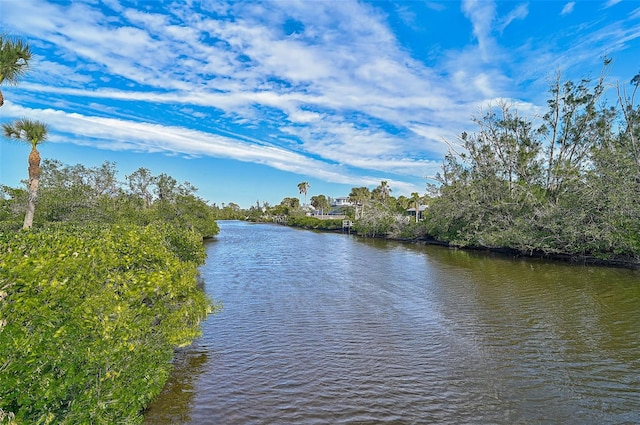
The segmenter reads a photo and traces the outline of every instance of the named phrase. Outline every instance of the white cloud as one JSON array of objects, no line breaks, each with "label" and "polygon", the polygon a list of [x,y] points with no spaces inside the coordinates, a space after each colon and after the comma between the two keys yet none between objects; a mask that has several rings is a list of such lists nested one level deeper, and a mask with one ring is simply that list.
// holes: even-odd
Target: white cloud
[{"label": "white cloud", "polygon": [[572,13],[574,9],[575,5],[575,3],[576,2],[572,1],[565,4],[561,12],[561,15],[567,15]]},{"label": "white cloud", "polygon": [[85,73],[79,72],[77,69],[58,62],[49,61],[38,55],[35,54],[30,64],[31,73],[40,81],[46,84],[55,85],[61,85],[77,87],[81,87],[92,81],[91,77]]},{"label": "white cloud", "polygon": [[528,15],[529,11],[529,7],[528,3],[524,3],[519,5],[510,12],[506,17],[502,19],[498,26],[500,33],[515,20],[521,20],[525,19]]},{"label": "white cloud", "polygon": [[[240,23],[200,22],[217,36],[234,42],[253,62],[244,82],[263,81],[260,91],[238,90],[229,83],[223,92],[212,92],[192,85],[183,92],[137,92],[106,89],[95,91],[63,89],[30,85],[28,89],[120,100],[141,100],[149,102],[180,103],[204,106],[214,105],[248,123],[261,117],[261,113],[254,106],[268,106],[284,112],[287,121],[282,129],[303,123],[312,127],[307,132],[295,131],[291,133],[301,136],[303,151],[313,153],[331,161],[339,160],[349,165],[356,165],[352,152],[366,152],[399,156],[407,152],[405,139],[390,136],[381,130],[376,131],[377,148],[371,149],[372,133],[358,124],[348,124],[353,118],[345,121],[344,116],[356,110],[366,120],[376,119],[404,126],[407,121],[448,103],[450,94],[445,95],[442,88],[433,87],[425,69],[398,51],[383,58],[376,57],[375,52],[381,48],[394,52],[394,46],[380,47],[379,41],[394,44],[386,29],[378,25],[379,32],[373,31],[377,26],[370,23],[372,18],[360,20],[366,24],[355,25],[355,31],[372,34],[372,38],[359,40],[359,58],[344,46],[303,47],[300,40],[270,41],[271,32],[257,24],[247,27]],[[281,89],[268,80],[271,74],[295,84],[311,83],[308,92],[289,93],[288,88]],[[328,138],[327,143],[341,148],[324,151],[311,135]],[[148,15],[129,14],[140,21],[150,21],[158,25],[164,22]],[[328,112],[336,119],[326,119],[326,114],[313,111],[318,108]],[[429,146],[425,141],[416,140],[418,145]],[[304,19],[307,11],[302,11],[299,18]],[[194,45],[196,51],[206,46]],[[305,56],[305,60],[291,60]],[[313,34],[313,25],[308,26]],[[342,153],[337,159],[336,152]]]},{"label": "white cloud", "polygon": [[462,10],[472,23],[474,35],[478,41],[478,45],[482,60],[486,62],[491,58],[494,45],[494,41],[491,35],[495,19],[496,13],[495,3],[490,0],[464,0],[462,3]]},{"label": "white cloud", "polygon": [[[271,165],[277,164],[277,168],[289,170],[297,168],[302,164],[309,166],[310,160],[283,150],[267,147],[262,147],[226,137],[200,132],[185,128],[164,126],[155,124],[129,121],[93,116],[87,116],[50,109],[30,109],[7,103],[7,113],[10,117],[28,115],[48,123],[51,127],[52,141],[68,141],[68,137],[74,138],[77,143],[90,145],[111,150],[131,149],[146,152],[178,152],[188,154],[199,154],[216,156],[244,161],[254,161]],[[73,128],[73,134],[68,133]]]},{"label": "white cloud", "polygon": [[330,164],[279,147],[260,145],[236,138],[202,132],[182,127],[167,126],[148,123],[70,113],[52,109],[34,109],[22,107],[7,101],[2,108],[7,117],[16,117],[28,116],[47,123],[50,129],[50,140],[55,143],[60,142],[71,143],[114,151],[125,150],[150,153],[154,152],[177,153],[192,156],[209,156],[263,164],[281,170],[299,174],[312,175],[316,178],[331,182],[346,184],[370,184],[381,179],[376,177],[360,177],[352,174],[340,165]]}]

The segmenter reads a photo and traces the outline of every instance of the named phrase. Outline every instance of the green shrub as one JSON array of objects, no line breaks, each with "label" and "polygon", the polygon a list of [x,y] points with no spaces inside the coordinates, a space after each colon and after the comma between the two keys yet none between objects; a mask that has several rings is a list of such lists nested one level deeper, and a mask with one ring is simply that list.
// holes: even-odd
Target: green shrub
[{"label": "green shrub", "polygon": [[338,230],[342,229],[342,219],[320,219],[315,217],[305,216],[289,216],[287,220],[287,225],[297,227],[308,229],[325,230]]},{"label": "green shrub", "polygon": [[159,393],[169,375],[174,347],[189,344],[199,333],[199,323],[213,307],[197,284],[197,265],[204,260],[204,250],[197,234],[158,224],[145,227],[127,225],[74,227],[62,226],[28,232],[3,232],[0,236],[0,388],[0,410],[7,419],[13,413],[18,424],[108,424],[141,422],[141,410]]}]

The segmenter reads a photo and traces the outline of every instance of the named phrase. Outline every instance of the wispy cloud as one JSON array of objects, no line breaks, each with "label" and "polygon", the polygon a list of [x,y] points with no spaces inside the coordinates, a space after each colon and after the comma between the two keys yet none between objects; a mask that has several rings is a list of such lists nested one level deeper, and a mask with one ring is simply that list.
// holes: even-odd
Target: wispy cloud
[{"label": "wispy cloud", "polygon": [[609,0],[605,3],[604,7],[607,8],[611,7],[621,2],[623,0]]},{"label": "wispy cloud", "polygon": [[[211,106],[230,115],[260,120],[265,106],[282,112],[284,120],[281,130],[301,137],[300,151],[351,166],[368,168],[366,162],[356,161],[357,152],[367,151],[387,155],[393,159],[405,154],[407,137],[417,146],[425,143],[420,135],[409,132],[401,138],[392,136],[381,128],[383,123],[404,127],[410,113],[425,108],[421,115],[447,101],[447,97],[432,85],[425,76],[429,71],[398,50],[393,36],[370,9],[352,10],[360,6],[355,3],[323,10],[301,3],[288,11],[305,26],[305,35],[286,38],[257,21],[256,15],[263,16],[259,10],[250,10],[243,20],[222,21],[189,14],[190,29],[185,31],[170,27],[167,16],[124,9],[118,26],[109,27],[99,24],[97,17],[85,10],[70,12],[79,19],[74,27],[64,19],[61,11],[51,12],[52,20],[61,22],[59,31],[65,39],[63,44],[69,51],[104,67],[106,73],[120,76],[141,86],[154,86],[156,91],[104,89],[89,90],[27,84],[25,89],[96,98]],[[325,32],[317,23],[318,14],[337,29]],[[218,46],[200,42],[203,35],[225,41]],[[374,132],[360,124],[380,119],[380,128]],[[178,53],[188,48],[191,62],[180,61]],[[336,9],[342,19],[351,21],[349,27],[335,22]],[[317,142],[319,137],[334,148],[325,152]],[[344,43],[358,40],[358,50],[347,48]],[[137,41],[128,44],[125,50],[117,48],[130,38]],[[374,168],[381,172],[385,164],[381,159]],[[310,127],[305,132],[295,128],[299,123]],[[390,55],[382,58],[376,54],[382,48]],[[331,118],[319,120],[328,107]],[[412,169],[411,161],[403,161],[408,169]],[[36,25],[34,31],[44,38]],[[355,23],[351,16],[359,16]],[[86,47],[93,42],[91,51]],[[133,57],[140,60],[125,60]]]},{"label": "wispy cloud", "polygon": [[523,20],[528,16],[529,12],[529,7],[528,3],[524,3],[517,6],[499,22],[498,27],[499,31],[501,32],[515,20]]},{"label": "wispy cloud", "polygon": [[[271,146],[262,146],[235,138],[207,133],[181,127],[177,127],[70,113],[52,109],[34,109],[26,108],[7,102],[3,108],[8,117],[29,116],[48,123],[53,131],[52,143],[68,142],[110,150],[131,150],[139,152],[173,152],[191,156],[200,156],[205,155],[263,164],[282,170],[302,174],[312,168],[318,176],[330,182],[345,183],[359,179],[337,165],[332,165],[289,151]],[[369,183],[371,179],[363,179]]]},{"label": "wispy cloud", "polygon": [[572,13],[574,9],[575,5],[575,2],[573,1],[566,3],[562,9],[561,14],[562,15],[567,15]]},{"label": "wispy cloud", "polygon": [[495,5],[493,1],[470,0],[464,0],[462,3],[462,9],[464,13],[469,19],[473,26],[473,33],[477,41],[482,60],[487,61],[491,58],[490,52],[493,48],[495,43],[492,34],[496,11]]}]

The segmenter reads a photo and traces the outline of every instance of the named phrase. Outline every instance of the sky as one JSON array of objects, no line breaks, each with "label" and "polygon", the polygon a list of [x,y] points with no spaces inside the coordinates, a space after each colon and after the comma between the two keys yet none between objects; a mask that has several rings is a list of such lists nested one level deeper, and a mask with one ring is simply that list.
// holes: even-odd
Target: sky
[{"label": "sky", "polygon": [[[308,196],[346,197],[354,186],[374,188],[386,180],[394,196],[426,193],[426,183],[436,175],[449,146],[462,131],[474,132],[472,118],[502,99],[513,103],[521,115],[538,116],[544,113],[549,85],[559,72],[564,79],[598,78],[605,56],[613,59],[608,80],[628,83],[640,70],[640,1],[368,1],[334,0],[205,1],[187,0],[96,0],[74,1],[0,0],[0,32],[25,39],[34,53],[30,71],[17,86],[2,85],[6,105],[0,108],[0,123],[24,117],[46,122],[50,139],[39,147],[42,157],[73,165],[97,166],[108,160],[116,163],[121,181],[141,166],[196,185],[200,197],[217,204],[233,202],[245,208],[266,202],[274,206],[286,197],[299,197],[298,183],[309,182]],[[27,176],[28,146],[4,140],[0,141],[0,183],[16,188]]]}]

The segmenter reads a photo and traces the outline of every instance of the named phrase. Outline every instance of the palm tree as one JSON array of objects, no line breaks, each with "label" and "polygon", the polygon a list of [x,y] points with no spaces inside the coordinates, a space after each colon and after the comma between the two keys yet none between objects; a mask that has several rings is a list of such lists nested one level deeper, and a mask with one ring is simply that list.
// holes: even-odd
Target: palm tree
[{"label": "palm tree", "polygon": [[306,202],[308,190],[310,186],[311,185],[307,182],[305,181],[298,184],[299,193],[302,194],[303,192],[305,196],[305,200],[304,205],[306,205]]},{"label": "palm tree", "polygon": [[28,158],[28,173],[29,173],[27,210],[25,216],[23,228],[28,229],[32,226],[35,210],[40,175],[41,171],[40,166],[40,155],[37,149],[38,145],[46,141],[48,134],[47,126],[42,122],[25,119],[19,119],[12,123],[8,123],[2,124],[4,136],[8,138],[26,142],[31,145],[32,148]]},{"label": "palm tree", "polygon": [[[12,84],[17,84],[18,80],[25,74],[28,69],[30,60],[32,55],[29,46],[19,39],[13,39],[1,34],[0,35],[0,86],[5,82]],[[4,97],[0,89],[0,108],[4,103]]]},{"label": "palm tree", "polygon": [[381,184],[374,189],[375,194],[377,198],[381,200],[384,204],[389,197],[392,191],[390,187],[389,186],[387,181],[381,181]]},{"label": "palm tree", "polygon": [[381,194],[383,198],[383,200],[385,200],[389,197],[392,190],[388,185],[388,182],[386,181],[381,181],[381,186],[380,184],[381,190]]}]

